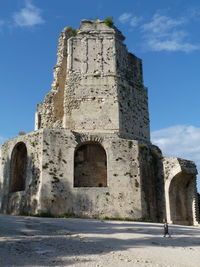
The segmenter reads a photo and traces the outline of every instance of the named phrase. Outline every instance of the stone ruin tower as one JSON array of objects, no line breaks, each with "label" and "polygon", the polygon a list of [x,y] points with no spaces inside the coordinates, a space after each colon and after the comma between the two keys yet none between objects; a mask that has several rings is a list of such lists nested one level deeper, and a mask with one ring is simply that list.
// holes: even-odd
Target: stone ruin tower
[{"label": "stone ruin tower", "polygon": [[198,224],[198,218],[196,195],[196,167],[193,162],[177,158],[168,158],[163,156],[159,148],[151,144],[150,137],[147,90],[143,85],[142,63],[140,59],[127,51],[122,33],[115,27],[99,20],[83,20],[80,26],[76,31],[69,27],[64,29],[59,38],[57,63],[54,69],[54,77],[51,89],[42,103],[38,104],[35,122],[35,131],[25,135],[17,137],[5,143],[1,148],[0,204],[2,212],[12,214],[25,214],[50,213],[55,215],[62,214],[74,214],[81,217],[89,217],[98,218],[103,216],[160,221],[166,217],[169,222],[183,224]]}]

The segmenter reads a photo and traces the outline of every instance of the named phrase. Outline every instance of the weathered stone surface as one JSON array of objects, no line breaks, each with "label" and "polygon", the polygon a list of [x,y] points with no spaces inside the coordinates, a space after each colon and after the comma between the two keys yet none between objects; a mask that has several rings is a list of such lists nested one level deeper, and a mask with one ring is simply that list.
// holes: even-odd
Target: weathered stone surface
[{"label": "weathered stone surface", "polygon": [[134,55],[128,52],[123,42],[124,38],[120,31],[116,28],[107,26],[103,21],[98,20],[94,21],[84,20],[76,31],[69,27],[64,29],[59,38],[57,63],[54,69],[54,77],[51,89],[42,103],[38,104],[35,123],[35,132],[17,137],[5,143],[0,150],[0,207],[2,212],[11,214],[36,213],[50,213],[55,215],[67,213],[72,213],[79,216],[98,217],[102,216],[162,221],[166,216],[169,222],[183,224],[198,224],[198,215],[196,187],[196,166],[192,162],[176,158],[170,158],[164,157],[158,147],[152,145],[150,141],[147,89],[143,86],[142,61]]},{"label": "weathered stone surface", "polygon": [[193,162],[184,160],[179,158],[171,158],[165,157],[163,161],[165,184],[166,213],[168,221],[172,223],[181,224],[198,224],[199,219],[198,204],[196,184],[196,176],[197,172],[195,164]]},{"label": "weathered stone surface", "polygon": [[82,132],[98,131],[103,132],[118,132],[123,136],[133,139],[140,139],[149,143],[149,121],[147,95],[147,91],[143,84],[141,60],[132,54],[128,53],[125,46],[122,41],[123,38],[121,34],[116,28],[112,28],[101,22],[82,21],[81,25],[76,36],[71,36],[69,28],[65,28],[61,34],[59,40],[57,65],[54,69],[54,79],[51,90],[46,96],[45,101],[38,105],[38,109],[36,117],[36,129],[43,128],[62,127],[71,130]]}]

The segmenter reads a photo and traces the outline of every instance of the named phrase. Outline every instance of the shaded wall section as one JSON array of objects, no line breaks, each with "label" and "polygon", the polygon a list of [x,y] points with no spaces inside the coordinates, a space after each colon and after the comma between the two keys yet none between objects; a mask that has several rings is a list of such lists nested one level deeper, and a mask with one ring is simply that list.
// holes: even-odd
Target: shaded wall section
[{"label": "shaded wall section", "polygon": [[22,142],[20,142],[16,144],[13,150],[11,158],[10,175],[10,192],[14,192],[21,191],[25,190],[26,174],[27,164],[27,150],[26,145]]},{"label": "shaded wall section", "polygon": [[198,201],[196,183],[196,179],[197,171],[196,166],[194,162],[178,158],[163,157],[163,162],[164,170],[165,190],[166,212],[166,216],[169,223],[173,223],[185,225],[197,225],[199,221]]},{"label": "shaded wall section", "polygon": [[74,187],[106,187],[107,185],[107,164],[106,153],[103,147],[100,145],[96,143],[89,143],[87,144],[83,144],[78,147],[75,152],[74,159]]},{"label": "shaded wall section", "polygon": [[0,212],[5,213],[17,215],[21,214],[36,213],[40,204],[39,203],[39,194],[41,182],[41,157],[40,157],[42,149],[42,131],[35,132],[14,138],[7,142],[2,145],[0,149],[1,153],[0,166],[1,183],[0,208]]},{"label": "shaded wall section", "polygon": [[142,206],[143,218],[148,219],[154,221],[162,221],[165,216],[165,210],[164,187],[163,167],[162,158],[162,154],[158,147],[154,146],[149,146],[145,144],[139,144],[139,158],[140,164],[141,186],[141,198]]},{"label": "shaded wall section", "polygon": [[187,224],[191,225],[193,224],[192,203],[192,198],[190,193],[192,189],[192,179],[193,177],[189,174],[184,173],[180,173],[174,177],[170,185],[169,190],[170,209],[171,213],[171,219],[173,223],[178,224]]}]

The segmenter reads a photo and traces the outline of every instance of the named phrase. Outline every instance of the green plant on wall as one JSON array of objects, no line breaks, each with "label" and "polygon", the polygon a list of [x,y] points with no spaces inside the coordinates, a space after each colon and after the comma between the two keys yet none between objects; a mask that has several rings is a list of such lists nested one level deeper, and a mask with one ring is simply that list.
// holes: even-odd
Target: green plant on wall
[{"label": "green plant on wall", "polygon": [[128,141],[128,147],[131,148],[132,148],[133,144],[133,142],[132,141]]},{"label": "green plant on wall", "polygon": [[107,26],[112,27],[114,24],[113,17],[108,17],[104,19],[104,22]]},{"label": "green plant on wall", "polygon": [[155,147],[156,146],[151,146],[150,149],[152,156],[153,156],[160,159],[164,157],[163,156],[160,150]]},{"label": "green plant on wall", "polygon": [[19,131],[18,134],[21,135],[25,135],[27,133],[24,131]]},{"label": "green plant on wall", "polygon": [[148,147],[146,144],[142,143],[140,143],[139,146],[139,148],[144,149]]},{"label": "green plant on wall", "polygon": [[67,29],[66,29],[70,34],[72,36],[76,36],[77,34],[77,30],[71,27],[67,27]]}]

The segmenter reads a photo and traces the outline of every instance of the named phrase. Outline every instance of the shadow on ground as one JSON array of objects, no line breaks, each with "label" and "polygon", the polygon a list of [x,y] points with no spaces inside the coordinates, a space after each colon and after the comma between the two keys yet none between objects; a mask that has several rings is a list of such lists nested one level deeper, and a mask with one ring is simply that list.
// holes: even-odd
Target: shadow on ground
[{"label": "shadow on ground", "polygon": [[[41,264],[44,266],[57,266],[58,264],[66,266],[71,266],[76,263],[75,256],[89,256],[81,261],[90,261],[90,255],[99,254],[99,255],[109,253],[113,251],[126,250],[132,248],[138,249],[138,248],[151,246],[158,247],[187,247],[191,249],[200,245],[200,228],[179,226],[169,226],[173,238],[162,238],[162,224],[129,222],[92,220],[80,219],[63,219],[47,218],[23,217],[0,215],[0,225],[1,229],[0,234],[0,265],[3,258],[4,253],[8,253],[16,256],[16,260],[23,258],[22,263],[20,260],[20,265],[13,265],[14,266],[35,266]],[[15,257],[9,257],[7,266],[12,266]],[[28,263],[31,261],[30,265]]]}]

